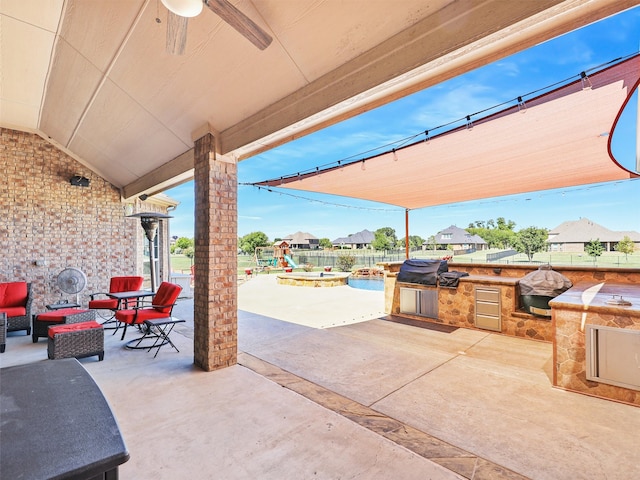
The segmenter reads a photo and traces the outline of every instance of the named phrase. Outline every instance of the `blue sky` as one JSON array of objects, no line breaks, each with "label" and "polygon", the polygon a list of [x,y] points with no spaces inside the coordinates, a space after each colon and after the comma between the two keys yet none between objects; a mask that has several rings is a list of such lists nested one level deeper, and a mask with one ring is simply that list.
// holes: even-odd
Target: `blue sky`
[{"label": "blue sky", "polygon": [[[420,92],[241,162],[238,166],[238,183],[248,183],[279,177],[330,163],[377,148],[509,100],[570,77],[619,57],[637,52],[640,47],[640,6]],[[502,197],[414,210],[409,213],[410,234],[426,238],[451,225],[466,228],[471,221],[503,218],[516,222],[516,230],[532,226],[552,228],[565,221],[586,217],[612,230],[640,230],[640,179]],[[405,235],[405,210],[396,207],[348,198],[289,190],[273,193],[250,186],[238,185],[238,236],[261,230],[272,240],[299,231],[309,232],[316,237],[334,239],[367,229],[373,231],[382,227],[394,228],[399,239]],[[193,237],[193,181],[164,192],[180,202],[171,224],[172,235]],[[614,139],[615,153],[620,163],[635,170],[635,123],[637,102],[630,102],[634,109],[626,113],[627,127],[616,132]]]}]

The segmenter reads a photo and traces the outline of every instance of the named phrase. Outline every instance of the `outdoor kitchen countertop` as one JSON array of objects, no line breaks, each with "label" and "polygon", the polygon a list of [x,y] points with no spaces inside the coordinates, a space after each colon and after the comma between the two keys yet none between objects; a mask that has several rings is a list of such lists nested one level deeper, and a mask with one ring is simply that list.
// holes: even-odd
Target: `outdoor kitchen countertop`
[{"label": "outdoor kitchen countertop", "polygon": [[[555,309],[566,309],[573,310],[590,311],[630,316],[640,316],[640,285],[619,283],[601,282],[602,283],[588,282],[583,282],[575,285],[549,302],[550,306]],[[620,305],[607,303],[613,301],[618,301],[621,299],[632,304],[630,305]]]},{"label": "outdoor kitchen countertop", "polygon": [[459,282],[469,282],[482,284],[503,285],[508,285],[510,286],[517,285],[520,279],[519,277],[505,277],[497,275],[468,275],[470,276],[460,277]]}]

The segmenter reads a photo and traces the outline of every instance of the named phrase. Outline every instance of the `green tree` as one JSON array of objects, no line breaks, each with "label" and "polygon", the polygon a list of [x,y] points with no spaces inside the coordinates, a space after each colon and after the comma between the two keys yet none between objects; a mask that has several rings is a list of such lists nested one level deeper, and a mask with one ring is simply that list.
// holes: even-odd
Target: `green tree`
[{"label": "green tree", "polygon": [[632,241],[630,237],[625,235],[621,241],[616,245],[615,250],[621,253],[625,253],[625,258],[628,259],[628,255],[633,253],[635,250],[635,245],[633,241]]},{"label": "green tree", "polygon": [[194,247],[194,240],[186,237],[180,237],[176,240],[175,245],[176,247],[182,250],[186,249],[190,247]]},{"label": "green tree", "polygon": [[505,220],[504,217],[498,217],[496,220],[497,228],[500,230],[509,230],[513,231],[516,225],[516,223],[510,220],[508,221]]},{"label": "green tree", "polygon": [[344,253],[339,255],[338,256],[336,262],[336,266],[339,270],[344,272],[351,271],[356,262],[356,258],[354,254],[350,253]]},{"label": "green tree", "polygon": [[585,251],[589,256],[593,257],[595,262],[598,256],[601,256],[604,251],[604,248],[598,237],[597,239],[589,241],[585,246]]},{"label": "green tree", "polygon": [[193,250],[195,244],[194,240],[186,237],[178,237],[175,241],[170,248],[170,254],[180,253],[184,254],[189,249]]},{"label": "green tree", "polygon": [[410,246],[413,248],[421,248],[424,242],[424,240],[421,236],[415,235],[411,235],[409,236]]},{"label": "green tree", "polygon": [[266,234],[260,231],[255,231],[257,232],[252,232],[242,237],[239,244],[241,250],[246,253],[253,254],[255,251],[256,247],[260,247],[269,246],[270,243]]},{"label": "green tree", "polygon": [[545,250],[547,245],[548,230],[532,226],[521,230],[515,235],[515,242],[513,246],[518,253],[525,253],[531,262],[534,254]]},{"label": "green tree", "polygon": [[[420,248],[424,242],[423,238],[417,235],[410,235],[409,238],[409,247],[412,248]],[[402,238],[397,241],[396,247],[400,248],[405,248],[406,242],[406,241],[405,237]]]},{"label": "green tree", "polygon": [[490,248],[509,248],[515,245],[516,239],[516,233],[514,230],[516,223],[510,220],[508,221],[502,217],[498,217],[495,221],[491,219],[487,221],[477,221],[470,223],[466,230],[468,233],[478,235],[487,243]]},{"label": "green tree", "polygon": [[428,237],[427,242],[427,248],[434,251],[435,252],[437,248],[437,244],[435,235],[432,235]]},{"label": "green tree", "polygon": [[390,227],[384,227],[377,229],[374,233],[375,238],[372,243],[372,247],[376,250],[388,250],[394,247],[397,243],[397,239],[396,234],[394,229]]},{"label": "green tree", "polygon": [[499,228],[492,231],[491,236],[492,244],[497,247],[504,249],[512,247],[517,240],[517,233],[509,229],[501,229]]},{"label": "green tree", "polygon": [[331,240],[328,238],[322,238],[320,239],[319,240],[319,246],[323,248],[326,248],[331,249],[333,246]]}]

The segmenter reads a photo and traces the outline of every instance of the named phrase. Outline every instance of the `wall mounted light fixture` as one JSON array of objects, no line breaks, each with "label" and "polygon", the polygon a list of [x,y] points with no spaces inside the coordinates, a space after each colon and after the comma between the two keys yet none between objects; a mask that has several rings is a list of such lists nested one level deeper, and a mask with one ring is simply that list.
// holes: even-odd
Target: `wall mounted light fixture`
[{"label": "wall mounted light fixture", "polygon": [[83,176],[78,175],[74,175],[74,176],[70,178],[70,184],[74,186],[87,187],[89,187],[90,183],[89,179]]}]

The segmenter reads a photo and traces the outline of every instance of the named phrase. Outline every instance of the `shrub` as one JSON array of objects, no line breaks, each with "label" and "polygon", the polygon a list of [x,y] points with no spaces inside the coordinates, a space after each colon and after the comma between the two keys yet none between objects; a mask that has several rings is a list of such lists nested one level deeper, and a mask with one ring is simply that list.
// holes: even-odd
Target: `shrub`
[{"label": "shrub", "polygon": [[302,267],[305,272],[312,272],[314,268],[314,265],[310,263],[305,263],[307,264],[303,264]]},{"label": "shrub", "polygon": [[351,253],[339,254],[336,262],[336,266],[340,271],[347,272],[351,271],[356,262],[356,258],[354,254]]}]

